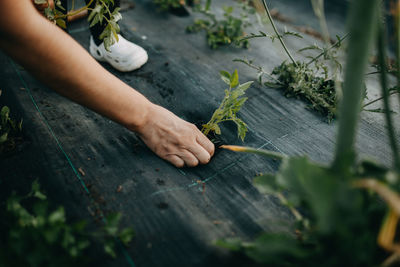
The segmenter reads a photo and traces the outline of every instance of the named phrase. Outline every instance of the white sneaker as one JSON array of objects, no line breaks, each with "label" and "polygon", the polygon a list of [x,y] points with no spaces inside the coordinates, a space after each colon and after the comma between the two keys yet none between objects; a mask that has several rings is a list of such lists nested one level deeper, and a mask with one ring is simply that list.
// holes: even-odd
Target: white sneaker
[{"label": "white sneaker", "polygon": [[93,57],[99,61],[103,62],[107,62],[113,66],[116,69],[122,72],[127,72],[132,71],[139,68],[147,62],[148,58],[147,52],[141,47],[129,41],[128,41],[119,34],[118,33],[119,41],[114,44],[110,47],[111,52],[107,51],[104,46],[104,43],[101,43],[98,47],[95,43],[91,35],[90,42],[90,52]]}]

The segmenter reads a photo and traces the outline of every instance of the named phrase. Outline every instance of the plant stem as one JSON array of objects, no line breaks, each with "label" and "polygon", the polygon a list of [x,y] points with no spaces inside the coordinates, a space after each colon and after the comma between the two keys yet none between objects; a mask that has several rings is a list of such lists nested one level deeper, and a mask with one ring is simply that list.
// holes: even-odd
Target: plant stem
[{"label": "plant stem", "polygon": [[[368,106],[380,100],[384,99],[383,95],[382,97],[380,97],[367,103],[362,106],[362,110],[363,109]],[[392,91],[394,92],[390,92],[389,95],[389,96],[400,93],[399,91]]]},{"label": "plant stem", "polygon": [[329,51],[334,48],[341,43],[341,41],[345,40],[349,35],[349,33],[346,33],[341,39],[336,42],[330,47],[325,51],[321,52],[320,54],[315,57],[310,61],[306,64],[307,67],[318,59],[322,56],[328,51]]},{"label": "plant stem", "polygon": [[91,0],[87,5],[75,11],[71,12],[69,12],[66,14],[59,16],[57,16],[56,14],[55,19],[64,18],[71,16],[73,16],[80,13],[81,12],[89,8],[89,7],[92,3],[95,0]]},{"label": "plant stem", "polygon": [[[382,72],[380,71],[373,71],[375,72],[371,72],[364,74],[367,75],[379,74]],[[397,75],[398,71],[397,68],[396,70],[387,70],[387,73],[396,73]],[[400,85],[400,82],[397,83]]]},{"label": "plant stem", "polygon": [[344,82],[343,97],[339,110],[339,125],[336,149],[335,158],[331,168],[335,171],[344,174],[348,173],[355,160],[354,144],[355,140],[362,97],[364,89],[365,70],[367,66],[369,53],[376,33],[376,21],[379,19],[377,9],[379,8],[380,0],[356,0],[352,2],[349,14],[350,40],[348,48],[346,69]]},{"label": "plant stem", "polygon": [[248,66],[249,67],[254,69],[258,71],[269,78],[273,80],[277,83],[282,85],[284,84],[277,79],[268,73],[264,71],[264,69],[262,67],[258,66],[255,65],[246,60],[239,59],[235,59],[232,61],[236,62],[240,62]]},{"label": "plant stem", "polygon": [[207,0],[206,3],[205,7],[205,11],[209,11],[210,7],[211,7],[211,3],[212,1],[211,0]]},{"label": "plant stem", "polygon": [[[395,27],[396,32],[395,36],[396,40],[396,63],[397,71],[396,69],[397,81],[398,86],[400,86],[400,31],[400,3],[398,0],[397,4],[396,9],[397,7],[395,18]],[[400,100],[400,94],[399,96],[399,102]]]},{"label": "plant stem", "polygon": [[379,19],[378,34],[378,60],[380,67],[381,71],[381,75],[380,75],[382,95],[384,104],[386,123],[387,123],[388,133],[389,138],[393,155],[394,166],[397,171],[400,171],[400,159],[398,151],[398,147],[394,131],[394,128],[391,116],[389,98],[389,93],[387,87],[387,79],[386,74],[387,70],[386,59],[386,36],[384,31],[384,27],[383,23]]},{"label": "plant stem", "polygon": [[298,66],[296,62],[290,53],[284,42],[282,37],[278,31],[275,24],[273,19],[270,13],[269,9],[267,5],[266,0],[262,0],[263,4],[269,20],[277,37],[279,40],[283,48],[290,59],[296,67]]},{"label": "plant stem", "polygon": [[282,193],[276,193],[276,195],[283,205],[284,205],[289,208],[289,209],[296,219],[297,221],[301,221],[303,218],[301,214],[292,206],[289,204],[287,200]]}]

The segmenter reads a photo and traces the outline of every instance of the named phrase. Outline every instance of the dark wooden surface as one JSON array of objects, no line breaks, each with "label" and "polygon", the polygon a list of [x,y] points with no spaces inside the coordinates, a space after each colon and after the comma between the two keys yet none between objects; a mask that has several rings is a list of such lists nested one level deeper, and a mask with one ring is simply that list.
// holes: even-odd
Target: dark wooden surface
[{"label": "dark wooden surface", "polygon": [[[55,203],[63,204],[71,218],[89,218],[94,209],[100,208],[104,213],[119,211],[123,213],[123,225],[134,226],[136,236],[129,248],[119,250],[118,259],[112,261],[100,255],[102,266],[129,266],[131,260],[138,266],[226,266],[243,265],[241,261],[227,257],[226,253],[212,245],[216,239],[226,237],[253,238],[262,231],[278,231],[292,218],[274,197],[260,195],[251,182],[256,173],[276,171],[280,163],[265,158],[219,150],[209,165],[188,169],[177,169],[155,156],[136,136],[119,125],[57,95],[1,53],[0,57],[2,98],[12,109],[15,115],[24,118],[24,132],[27,141],[21,151],[0,160],[0,180],[2,187],[2,200],[14,186],[28,185],[37,177]],[[137,0],[135,9],[124,12],[121,24],[125,37],[144,47],[149,53],[149,62],[140,70],[130,73],[116,72],[104,63],[106,68],[153,101],[169,109],[181,117],[193,122],[203,122],[208,120],[224,95],[224,84],[219,78],[218,71],[239,69],[241,83],[255,78],[255,73],[241,64],[232,62],[233,58],[254,58],[268,70],[285,60],[285,55],[280,52],[278,45],[267,40],[256,40],[248,51],[229,47],[214,51],[208,48],[203,34],[185,34],[185,28],[194,18],[157,13],[151,1]],[[237,144],[269,149],[291,155],[307,154],[314,160],[327,164],[332,159],[335,141],[336,123],[328,124],[318,115],[305,109],[305,104],[298,100],[285,98],[279,91],[254,84],[247,92],[249,99],[239,115],[249,125],[250,131],[244,143],[237,139],[234,125],[227,124],[222,127],[222,143]],[[357,144],[358,151],[385,164],[390,164],[390,149],[387,143],[383,121],[379,116],[367,114],[361,120]],[[87,49],[89,34],[85,21],[72,25],[71,35]],[[288,45],[293,50],[316,41],[307,35],[303,40],[288,39]],[[82,169],[85,175],[72,169]],[[84,187],[88,188],[89,194],[85,193]],[[119,185],[123,190],[117,192]]]}]

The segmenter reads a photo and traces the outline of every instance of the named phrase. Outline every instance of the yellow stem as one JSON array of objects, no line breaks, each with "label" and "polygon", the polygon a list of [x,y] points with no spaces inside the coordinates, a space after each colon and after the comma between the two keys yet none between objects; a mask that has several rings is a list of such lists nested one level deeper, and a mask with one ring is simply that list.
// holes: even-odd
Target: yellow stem
[{"label": "yellow stem", "polygon": [[54,19],[58,19],[65,18],[67,17],[76,15],[85,10],[89,8],[89,7],[92,3],[95,0],[91,0],[87,5],[77,10],[72,12],[68,12],[67,14],[59,15],[61,16],[56,15],[54,18]]}]

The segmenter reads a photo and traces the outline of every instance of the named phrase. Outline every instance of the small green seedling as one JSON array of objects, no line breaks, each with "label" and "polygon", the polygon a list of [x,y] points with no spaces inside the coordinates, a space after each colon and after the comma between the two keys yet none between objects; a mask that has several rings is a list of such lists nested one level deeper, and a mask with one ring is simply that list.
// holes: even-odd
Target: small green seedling
[{"label": "small green seedling", "polygon": [[247,97],[242,97],[253,82],[251,81],[243,84],[239,84],[238,72],[235,68],[235,71],[231,74],[225,71],[220,71],[221,78],[225,83],[229,85],[229,89],[225,91],[225,96],[218,109],[214,113],[212,117],[208,123],[203,125],[202,131],[206,136],[212,131],[219,135],[221,134],[221,130],[219,124],[226,121],[233,121],[237,126],[238,131],[238,135],[243,141],[248,130],[246,124],[236,115],[240,110],[247,99]]},{"label": "small green seedling", "polygon": [[8,140],[10,135],[15,135],[22,131],[22,120],[18,123],[17,123],[10,118],[10,110],[7,106],[3,106],[0,111],[0,146]]}]

